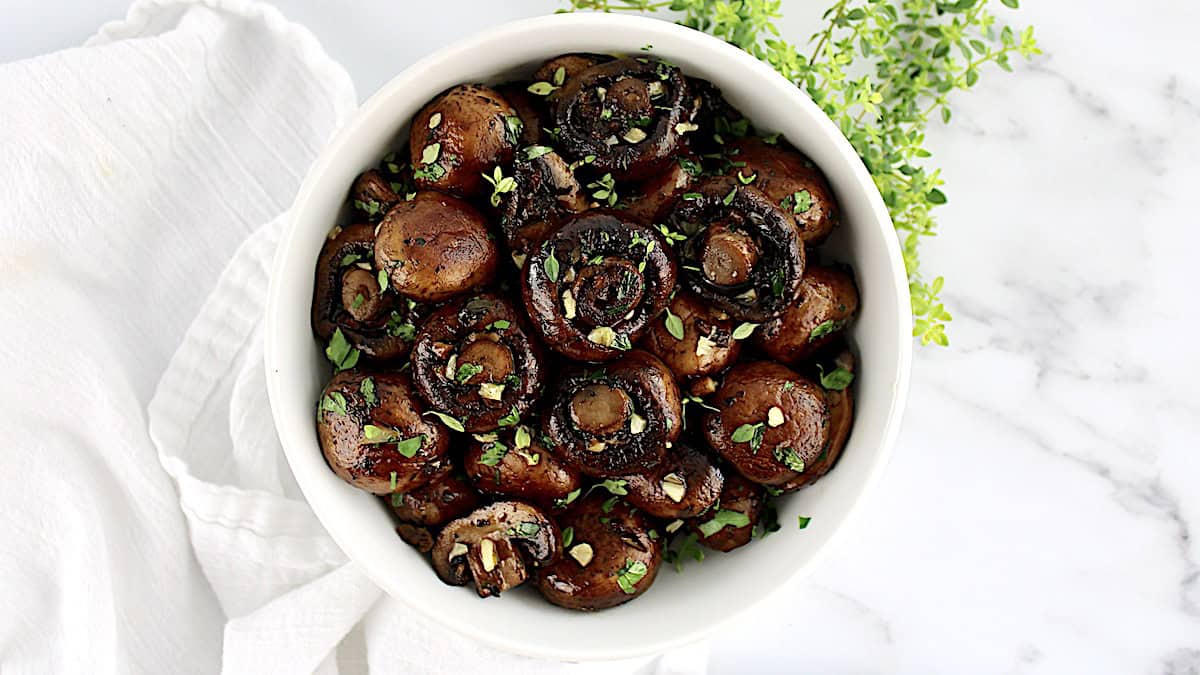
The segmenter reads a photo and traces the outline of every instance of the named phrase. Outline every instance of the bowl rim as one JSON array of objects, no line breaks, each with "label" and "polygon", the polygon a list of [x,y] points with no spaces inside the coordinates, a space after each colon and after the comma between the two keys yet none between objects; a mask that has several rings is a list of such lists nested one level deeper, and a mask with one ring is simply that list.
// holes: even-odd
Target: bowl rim
[{"label": "bowl rim", "polygon": [[264,357],[272,416],[286,457],[306,502],[335,543],[385,592],[429,619],[466,637],[510,653],[568,661],[601,661],[652,655],[698,641],[762,604],[772,592],[765,593],[707,625],[632,647],[608,645],[584,652],[511,641],[457,621],[432,607],[417,604],[392,591],[388,578],[360,560],[368,557],[350,534],[330,525],[332,507],[312,498],[317,484],[303,471],[296,471],[293,454],[299,451],[289,439],[295,432],[286,427],[282,388],[285,384],[278,357],[283,325],[281,318],[283,273],[297,246],[295,222],[305,205],[319,192],[333,160],[350,143],[359,124],[396,98],[410,81],[417,80],[439,64],[478,49],[480,44],[532,35],[569,25],[618,30],[633,30],[648,36],[669,35],[675,42],[690,43],[711,53],[711,58],[729,63],[729,69],[750,69],[779,85],[764,96],[785,96],[788,104],[804,110],[805,124],[815,125],[822,135],[829,136],[854,179],[857,191],[864,195],[887,250],[897,311],[895,331],[897,363],[893,374],[891,404],[883,423],[879,449],[840,523],[809,559],[772,587],[775,592],[794,585],[817,569],[856,519],[868,495],[873,494],[894,450],[908,396],[912,360],[911,309],[907,274],[893,223],[871,176],[848,140],[807,94],[759,59],[715,37],[657,18],[596,12],[576,12],[540,16],[507,22],[463,37],[413,62],[371,95],[331,138],[307,172],[287,217],[287,222],[272,263],[266,310]]}]

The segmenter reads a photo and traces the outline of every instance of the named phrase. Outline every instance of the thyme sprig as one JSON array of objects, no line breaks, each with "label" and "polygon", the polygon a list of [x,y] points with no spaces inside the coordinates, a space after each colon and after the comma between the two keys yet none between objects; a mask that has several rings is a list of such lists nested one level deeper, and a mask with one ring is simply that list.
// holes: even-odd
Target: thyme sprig
[{"label": "thyme sprig", "polygon": [[[974,87],[985,67],[994,65],[1008,72],[1013,57],[1029,58],[1040,53],[1031,26],[1020,29],[1000,24],[985,0],[837,0],[822,14],[822,25],[804,50],[779,37],[780,0],[571,0],[571,8],[602,11],[671,11],[680,13],[677,22],[726,40],[767,63],[806,92],[838,126],[853,145],[873,177],[897,229],[908,274],[914,317],[913,333],[924,344],[948,345],[945,324],[952,318],[939,297],[945,280],[940,275],[926,282],[918,252],[920,240],[937,232],[933,209],[947,202],[940,170],[927,162],[933,156],[926,146],[926,130],[932,120],[951,121],[950,94]],[[1019,0],[999,0],[1008,9],[1017,9]]]}]

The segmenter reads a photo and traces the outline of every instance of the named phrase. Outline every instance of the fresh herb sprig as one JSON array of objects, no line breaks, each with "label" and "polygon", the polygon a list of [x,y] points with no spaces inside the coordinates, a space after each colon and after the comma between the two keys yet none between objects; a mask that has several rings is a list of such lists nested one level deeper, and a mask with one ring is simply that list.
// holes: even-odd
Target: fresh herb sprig
[{"label": "fresh herb sprig", "polygon": [[[1020,29],[998,24],[997,16],[988,10],[988,0],[836,0],[822,15],[822,26],[805,49],[781,39],[775,21],[780,18],[781,0],[571,0],[571,9],[607,11],[672,11],[682,13],[679,23],[721,38],[766,62],[809,94],[854,146],[873,177],[900,236],[915,319],[913,333],[924,344],[949,345],[944,325],[952,318],[939,297],[945,280],[940,276],[926,282],[918,252],[920,240],[937,232],[933,209],[947,202],[940,170],[926,162],[933,155],[926,147],[926,131],[931,120],[951,121],[950,94],[974,87],[985,67],[992,65],[1008,71],[1014,56],[1029,58],[1040,53],[1031,26]],[[1018,9],[1019,0],[999,0],[1008,9]]]}]

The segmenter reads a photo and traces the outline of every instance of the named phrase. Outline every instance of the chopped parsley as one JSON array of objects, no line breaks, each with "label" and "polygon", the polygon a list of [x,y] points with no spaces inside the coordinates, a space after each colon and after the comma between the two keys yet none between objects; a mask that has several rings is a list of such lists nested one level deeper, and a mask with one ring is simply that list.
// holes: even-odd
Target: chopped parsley
[{"label": "chopped parsley", "polygon": [[708,538],[725,527],[730,526],[734,528],[738,528],[746,526],[750,524],[750,520],[748,516],[742,512],[725,509],[718,509],[711,520],[705,522],[700,524],[699,528],[704,538]]},{"label": "chopped parsley", "polygon": [[336,328],[334,333],[325,351],[326,356],[338,372],[352,368],[357,364],[360,352],[347,341],[340,328]]},{"label": "chopped parsley", "polygon": [[645,576],[649,572],[646,564],[640,561],[635,561],[627,558],[625,563],[617,573],[617,581],[618,585],[626,594],[631,595],[636,594],[636,586]]},{"label": "chopped parsley", "polygon": [[828,373],[825,373],[823,367],[818,364],[818,368],[821,384],[825,389],[842,391],[853,382],[854,374],[845,368],[839,367]]}]

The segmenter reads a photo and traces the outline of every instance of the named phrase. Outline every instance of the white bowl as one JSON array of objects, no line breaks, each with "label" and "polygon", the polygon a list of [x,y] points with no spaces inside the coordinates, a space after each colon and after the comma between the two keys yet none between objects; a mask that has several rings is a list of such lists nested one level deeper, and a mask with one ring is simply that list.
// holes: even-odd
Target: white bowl
[{"label": "white bowl", "polygon": [[[879,193],[855,152],[833,124],[806,95],[767,66],[738,49],[701,33],[655,19],[603,14],[564,14],[513,22],[450,45],[412,65],[372,96],[322,153],[302,185],[274,265],[267,313],[266,370],[275,424],[296,479],[317,516],[345,553],[388,593],[447,627],[499,648],[526,655],[572,660],[614,659],[654,653],[702,638],[721,624],[810,572],[883,470],[897,434],[907,391],[911,357],[911,317],[906,276],[895,232]],[[425,560],[397,537],[381,501],[342,482],[326,465],[315,434],[313,408],[329,373],[320,345],[312,337],[309,318],[315,263],[326,234],[342,215],[349,186],[359,172],[375,164],[391,147],[406,146],[408,120],[433,96],[458,83],[526,76],[544,59],[569,51],[637,53],[649,43],[652,54],[677,63],[687,74],[709,79],[761,129],[777,130],[816,162],[831,182],[845,219],[827,248],[835,258],[853,264],[861,291],[862,309],[850,332],[862,359],[856,385],[856,419],[845,453],[834,470],[814,486],[779,500],[780,532],[729,554],[711,552],[702,564],[689,563],[681,575],[665,564],[649,592],[625,606],[595,613],[571,612],[546,603],[530,588],[517,589],[501,598],[480,600],[471,588],[443,586]],[[813,518],[807,530],[797,531],[798,514]]]}]

